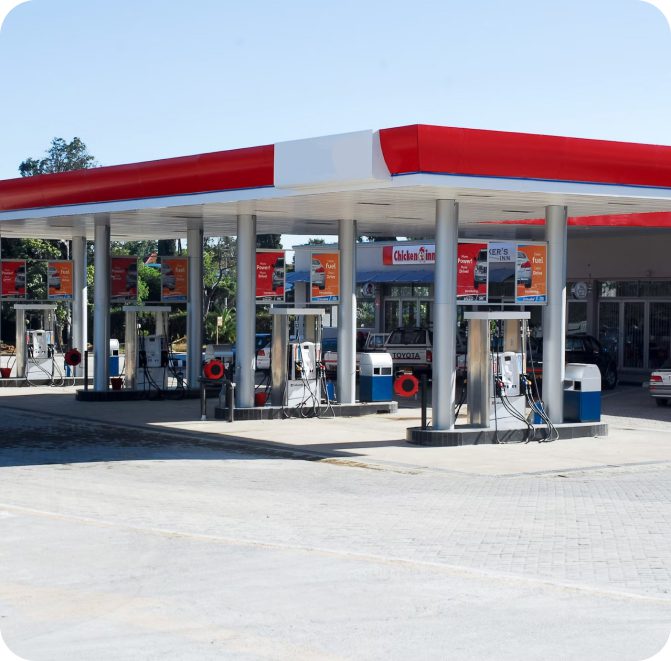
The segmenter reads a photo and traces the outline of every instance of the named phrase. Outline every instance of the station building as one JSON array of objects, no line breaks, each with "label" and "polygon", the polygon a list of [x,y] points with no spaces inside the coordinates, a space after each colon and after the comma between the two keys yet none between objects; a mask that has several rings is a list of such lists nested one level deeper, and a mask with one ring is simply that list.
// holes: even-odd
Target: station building
[{"label": "station building", "polygon": [[[633,214],[627,216],[569,219],[567,259],[567,293],[566,316],[568,333],[587,333],[597,338],[616,358],[620,380],[636,382],[644,380],[651,370],[662,367],[671,355],[671,242],[664,227],[671,219],[669,214]],[[399,327],[433,327],[435,246],[431,240],[363,241],[356,246],[357,326],[379,332],[390,332]],[[295,246],[295,272],[288,277],[295,284],[296,300],[307,300],[310,258],[313,250],[337,248],[337,244]],[[542,337],[542,307],[528,306],[531,316],[531,331],[538,337]],[[485,238],[491,235],[483,231],[462,233],[472,239]],[[514,304],[514,297],[512,292],[499,303],[505,309]],[[467,306],[459,306],[459,325],[463,327],[463,312],[474,308]],[[329,323],[338,324],[335,314]]]}]

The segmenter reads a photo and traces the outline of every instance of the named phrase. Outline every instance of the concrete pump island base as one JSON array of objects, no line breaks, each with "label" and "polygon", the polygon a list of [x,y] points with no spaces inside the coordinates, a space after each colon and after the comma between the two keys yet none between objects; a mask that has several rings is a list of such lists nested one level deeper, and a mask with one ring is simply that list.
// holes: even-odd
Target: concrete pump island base
[{"label": "concrete pump island base", "polygon": [[[600,377],[598,383],[597,405],[591,422],[553,423],[547,415],[536,384],[527,375],[527,348],[529,311],[465,312],[468,339],[467,392],[468,423],[446,430],[435,430],[428,428],[416,427],[407,429],[406,440],[412,444],[432,446],[449,446],[508,443],[545,442],[565,438],[577,438],[607,436],[607,425],[600,422]],[[570,385],[583,394],[582,383]]]},{"label": "concrete pump island base", "polygon": [[[197,390],[203,375],[203,244],[206,237],[237,236],[236,283],[235,409],[251,417],[256,407],[256,305],[287,306],[287,260],[283,253],[264,263],[257,248],[257,234],[338,235],[338,248],[313,248],[308,285],[291,303],[298,308],[328,308],[331,323],[337,326],[337,381],[335,401],[342,407],[356,407],[357,270],[355,249],[360,236],[410,235],[435,238],[430,250],[407,251],[409,260],[435,259],[432,305],[418,322],[432,332],[432,430],[412,430],[411,441],[444,434],[451,444],[456,420],[457,336],[461,310],[495,313],[540,311],[542,334],[543,404],[537,411],[541,425],[570,435],[586,429],[579,423],[567,428],[564,414],[568,233],[597,237],[628,227],[654,229],[661,245],[671,225],[671,147],[420,125],[416,125],[301,140],[159,161],[0,181],[0,234],[4,237],[72,240],[72,347],[82,352],[87,346],[86,241],[94,241],[93,393],[97,399],[109,393],[110,307],[114,302],[134,306],[138,292],[132,285],[132,263],[118,276],[118,256],[111,256],[111,240],[187,239],[188,257],[181,257],[181,303],[186,303],[186,354],[182,375],[173,377],[184,390]],[[495,434],[504,431],[498,424],[499,412],[515,418],[528,394],[524,379],[524,340],[516,339],[516,348],[480,347],[492,368]],[[157,359],[158,366],[144,364],[135,376],[160,390],[166,351],[157,328],[142,360]],[[305,360],[319,371],[319,339],[304,337],[295,343],[301,346],[301,382]],[[165,257],[161,259],[162,305],[174,299],[178,281]],[[13,295],[3,290],[4,300],[26,302],[25,282],[21,289],[20,267],[14,264]],[[272,394],[288,398],[266,408],[270,416],[291,402],[287,364],[285,383]],[[490,425],[478,420],[479,431],[462,433],[463,442],[485,442]],[[289,349],[288,337],[280,333],[283,356]],[[349,410],[381,410],[381,403]],[[604,427],[588,428],[590,433],[605,433]],[[517,384],[507,370],[520,375]]]}]

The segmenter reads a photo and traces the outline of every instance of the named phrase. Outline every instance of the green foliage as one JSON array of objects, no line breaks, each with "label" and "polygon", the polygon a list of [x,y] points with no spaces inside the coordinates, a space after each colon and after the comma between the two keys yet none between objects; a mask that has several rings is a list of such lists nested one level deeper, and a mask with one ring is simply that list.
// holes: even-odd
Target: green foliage
[{"label": "green foliage", "polygon": [[67,254],[67,245],[64,241],[35,239],[15,239],[7,238],[2,241],[2,259],[22,259],[35,260],[58,259],[64,259]]},{"label": "green foliage", "polygon": [[177,254],[177,245],[175,240],[159,240],[157,243],[157,251],[159,256],[171,256]]},{"label": "green foliage", "polygon": [[207,343],[215,343],[217,327],[216,325],[217,317],[222,316],[223,326],[219,328],[219,343],[231,343],[235,341],[236,333],[236,316],[234,308],[228,308],[221,311],[212,311],[206,316],[204,326],[204,341]]},{"label": "green foliage", "polygon": [[125,242],[115,241],[111,243],[111,254],[116,256],[131,255],[135,255],[139,257],[144,261],[154,252],[158,251],[158,242],[155,240],[147,240],[145,241],[127,241]]},{"label": "green foliage", "polygon": [[160,269],[147,266],[140,263],[138,270],[138,303],[151,302],[161,302],[161,278]]},{"label": "green foliage", "polygon": [[321,238],[309,238],[307,244],[310,245],[324,245],[325,243],[325,239]]},{"label": "green foliage", "polygon": [[23,161],[19,166],[19,171],[22,177],[90,168],[98,166],[93,156],[88,153],[85,143],[79,137],[74,137],[69,143],[61,138],[53,138],[50,148],[45,153],[45,158],[37,159],[30,157]]},{"label": "green foliage", "polygon": [[256,244],[257,248],[266,249],[282,249],[281,238],[281,234],[258,234],[256,238]]}]

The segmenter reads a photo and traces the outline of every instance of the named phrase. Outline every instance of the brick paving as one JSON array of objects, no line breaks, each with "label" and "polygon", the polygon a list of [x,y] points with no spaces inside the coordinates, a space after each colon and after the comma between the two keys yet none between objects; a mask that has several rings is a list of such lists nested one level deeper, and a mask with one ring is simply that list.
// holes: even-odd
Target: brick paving
[{"label": "brick paving", "polygon": [[[2,421],[3,435],[0,444],[0,506],[23,507],[132,526],[162,529],[205,535],[223,535],[228,539],[391,559],[420,564],[436,563],[455,569],[505,575],[671,599],[671,463],[510,477],[450,474],[425,470],[382,470],[234,453],[213,444],[201,444],[125,429],[110,434],[108,429],[5,412]],[[37,487],[47,478],[49,491]]]}]

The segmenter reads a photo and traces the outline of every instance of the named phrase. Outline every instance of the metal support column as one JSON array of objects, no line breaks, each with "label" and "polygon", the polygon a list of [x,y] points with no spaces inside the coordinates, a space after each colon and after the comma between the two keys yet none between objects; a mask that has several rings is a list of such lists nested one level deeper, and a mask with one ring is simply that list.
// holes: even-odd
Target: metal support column
[{"label": "metal support column", "polygon": [[255,215],[238,215],[237,232],[237,276],[236,317],[236,405],[239,408],[252,408],[254,403],[255,349],[256,307],[256,222]]},{"label": "metal support column", "polygon": [[17,378],[24,378],[26,375],[26,326],[25,321],[26,313],[24,309],[15,309],[15,326],[16,330],[15,353],[15,369]]},{"label": "metal support column", "polygon": [[457,254],[458,232],[458,204],[453,200],[436,200],[436,248],[433,351],[432,386],[433,428],[442,431],[454,429],[455,420],[454,412],[455,398],[456,370],[457,302]]},{"label": "metal support column", "polygon": [[340,276],[340,301],[338,307],[338,341],[337,364],[337,399],[340,404],[350,404],[355,403],[356,350],[356,249],[357,229],[355,220],[340,220],[339,225]]},{"label": "metal support column", "polygon": [[202,370],[203,310],[203,232],[202,225],[188,226],[187,233],[187,246],[189,258],[188,275],[187,331],[187,383],[189,389],[194,390],[198,388]]},{"label": "metal support column", "polygon": [[125,316],[125,342],[124,349],[125,353],[124,357],[125,387],[132,390],[136,389],[137,381],[137,312],[133,311],[126,311]]},{"label": "metal support column", "polygon": [[71,347],[79,350],[82,355],[87,348],[88,339],[87,330],[88,317],[87,294],[87,248],[85,236],[72,236],[73,278],[72,326],[71,341]]},{"label": "metal support column", "polygon": [[490,362],[490,321],[486,319],[470,319],[468,331],[468,351],[467,374],[468,383],[467,394],[468,420],[469,424],[485,428],[489,427],[490,423],[492,380]]},{"label": "metal support column", "polygon": [[272,319],[271,371],[271,404],[274,406],[280,406],[285,405],[287,372],[287,361],[289,334],[288,325],[288,315],[273,314]]},{"label": "metal support column", "polygon": [[546,219],[545,236],[548,243],[548,301],[543,314],[543,398],[552,423],[563,423],[563,382],[565,373],[566,299],[567,220],[567,210],[565,206],[551,205],[546,208]]},{"label": "metal support column", "polygon": [[109,315],[110,301],[110,222],[109,217],[96,217],[95,222],[94,249],[94,366],[94,391],[104,391],[108,390],[109,376],[108,362],[110,339],[110,319]]}]

